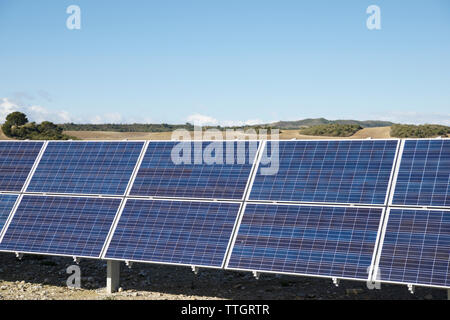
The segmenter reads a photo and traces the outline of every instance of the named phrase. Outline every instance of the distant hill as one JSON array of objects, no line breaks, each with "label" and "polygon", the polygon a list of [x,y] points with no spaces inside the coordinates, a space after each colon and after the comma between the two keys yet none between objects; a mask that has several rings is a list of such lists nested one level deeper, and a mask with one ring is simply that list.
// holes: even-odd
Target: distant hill
[{"label": "distant hill", "polygon": [[297,129],[319,125],[332,124],[357,125],[362,126],[360,127],[366,128],[383,127],[392,126],[394,123],[387,121],[370,120],[366,121],[350,120],[328,120],[324,118],[318,118],[314,119],[306,119],[294,121],[281,121],[269,124],[267,125],[275,128],[286,129]]}]

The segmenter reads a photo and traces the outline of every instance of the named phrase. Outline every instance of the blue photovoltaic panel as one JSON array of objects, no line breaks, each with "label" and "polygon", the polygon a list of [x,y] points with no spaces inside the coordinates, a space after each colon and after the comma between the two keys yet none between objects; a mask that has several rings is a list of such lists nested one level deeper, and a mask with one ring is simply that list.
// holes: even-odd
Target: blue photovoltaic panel
[{"label": "blue photovoltaic panel", "polygon": [[136,261],[154,262],[216,267],[221,267],[238,213],[241,204],[235,203],[202,202],[180,201],[166,201],[136,200],[128,199],[107,251],[106,258],[111,258]]},{"label": "blue photovoltaic panel", "polygon": [[[277,168],[272,158],[272,163],[260,166],[253,184],[250,196],[251,200],[293,201],[298,202],[385,204],[389,180],[392,171],[398,140],[341,141],[279,141],[279,169],[275,174],[263,175],[261,171],[268,167]],[[268,156],[274,153],[276,158],[276,142],[268,142],[266,147]]]},{"label": "blue photovoltaic panel", "polygon": [[67,197],[33,196],[25,195],[22,199],[0,244],[0,250],[5,251],[23,252],[90,257],[99,257],[121,201],[120,199],[104,198],[83,198]]},{"label": "blue photovoltaic panel", "polygon": [[94,194],[123,195],[133,172],[143,146],[144,142],[49,142],[47,147],[26,191],[33,192],[70,193],[77,194]]},{"label": "blue photovoltaic panel", "polygon": [[0,232],[1,232],[12,209],[18,196],[19,195],[13,195],[4,194],[0,195]]},{"label": "blue photovoltaic panel", "polygon": [[0,144],[0,191],[21,191],[22,188],[43,145],[43,142],[14,142],[2,141]]},{"label": "blue photovoltaic panel", "polygon": [[321,207],[289,205],[247,204],[227,268],[260,271],[280,272],[294,274],[312,275],[358,279],[369,279],[368,269],[371,264],[381,216],[383,209],[344,207]]},{"label": "blue photovoltaic panel", "polygon": [[437,211],[402,209],[391,209],[390,212],[380,258],[378,279],[386,281],[406,283],[410,284],[433,285],[437,286],[450,287],[450,211]]},{"label": "blue photovoltaic panel", "polygon": [[393,199],[393,204],[401,205],[440,206],[445,206],[450,207],[450,140],[446,139],[435,139],[433,140],[406,140],[402,156]]},{"label": "blue photovoltaic panel", "polygon": [[[195,198],[242,199],[255,157],[258,142],[232,142],[215,142],[223,151],[216,149],[217,153],[211,152],[211,142],[150,142],[146,153],[139,170],[131,191],[131,195],[169,197]],[[207,158],[201,156],[206,154],[216,156],[220,163],[210,164]],[[177,160],[183,156],[187,160],[184,164],[173,160],[174,153]],[[227,147],[233,146],[233,150],[227,152]],[[184,147],[184,152],[180,150]]]}]

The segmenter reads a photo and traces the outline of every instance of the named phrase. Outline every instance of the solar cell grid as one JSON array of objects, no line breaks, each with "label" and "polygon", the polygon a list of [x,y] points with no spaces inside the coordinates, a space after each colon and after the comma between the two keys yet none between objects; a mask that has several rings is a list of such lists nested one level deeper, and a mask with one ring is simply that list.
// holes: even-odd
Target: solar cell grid
[{"label": "solar cell grid", "polygon": [[[251,190],[250,200],[292,201],[298,202],[337,203],[373,204],[385,204],[387,191],[398,143],[397,140],[340,140],[336,141],[279,141],[279,171],[274,175],[262,175],[261,171],[264,166],[260,165]],[[267,155],[272,153],[272,142],[267,142]]]},{"label": "solar cell grid", "polygon": [[16,142],[0,141],[0,191],[21,191],[24,184],[42,147],[44,142]]},{"label": "solar cell grid", "polygon": [[129,182],[144,144],[143,142],[88,142],[74,141],[72,142],[49,142],[45,151],[26,191],[31,192],[63,193],[80,194],[92,194],[123,195]]},{"label": "solar cell grid", "polygon": [[366,208],[303,206],[291,205],[247,204],[242,219],[227,267],[231,269],[235,269],[334,277],[358,279],[368,279],[368,269],[371,264],[381,216],[383,209]]},{"label": "solar cell grid", "polygon": [[107,258],[136,261],[153,262],[214,267],[221,267],[238,213],[241,204],[235,203],[176,201],[160,201],[128,199],[114,233],[105,257]]},{"label": "solar cell grid", "polygon": [[[233,163],[226,163],[226,142],[220,143],[224,154],[220,156],[221,163],[208,164],[202,156],[211,142],[200,142],[200,157],[196,152],[196,142],[171,142],[150,142],[130,193],[135,196],[153,196],[178,198],[242,199],[252,167],[258,144],[257,142],[229,142],[234,146],[232,155]],[[189,153],[187,157],[189,163],[174,163],[172,153],[175,147],[181,144],[185,144]],[[240,153],[239,145],[243,146],[244,154]],[[196,159],[200,159],[198,163]]]},{"label": "solar cell grid", "polygon": [[121,201],[120,199],[63,197],[37,196],[24,195],[8,227],[0,244],[0,250],[5,251],[63,255],[98,258],[106,239]]},{"label": "solar cell grid", "polygon": [[3,194],[1,195],[0,196],[0,234],[6,222],[18,196],[19,195],[13,195]]},{"label": "solar cell grid", "polygon": [[383,281],[435,286],[450,287],[450,211],[439,211],[404,209],[390,209],[388,222],[382,247],[377,278]]},{"label": "solar cell grid", "polygon": [[434,139],[432,140],[406,140],[403,151],[393,199],[393,204],[397,205],[450,207],[450,139]]}]

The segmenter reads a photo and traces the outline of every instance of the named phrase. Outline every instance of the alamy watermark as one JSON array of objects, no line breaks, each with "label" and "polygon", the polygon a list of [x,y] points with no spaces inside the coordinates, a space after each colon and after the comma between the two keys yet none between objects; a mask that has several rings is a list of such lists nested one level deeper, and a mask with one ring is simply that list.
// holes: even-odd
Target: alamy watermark
[{"label": "alamy watermark", "polygon": [[381,10],[379,6],[375,5],[371,5],[367,8],[366,13],[370,15],[367,19],[366,24],[367,28],[370,30],[381,30]]},{"label": "alamy watermark", "polygon": [[[70,15],[66,20],[66,27],[70,30],[81,30],[81,8],[77,5],[71,5],[66,8],[66,13]],[[366,14],[370,15],[366,21],[366,25],[369,30],[381,30],[381,8],[377,5],[370,5],[366,10]]]},{"label": "alamy watermark", "polygon": [[66,19],[66,27],[70,30],[80,30],[81,28],[81,9],[79,6],[75,5],[71,5],[67,7],[66,12],[66,13],[71,15]]},{"label": "alamy watermark", "polygon": [[77,265],[71,265],[66,269],[66,273],[71,275],[67,279],[66,283],[68,288],[74,288],[78,289],[81,288],[81,270],[79,266]]},{"label": "alamy watermark", "polygon": [[279,169],[279,129],[272,129],[269,134],[267,129],[260,129],[257,133],[256,129],[238,130],[229,129],[222,131],[215,129],[211,129],[203,130],[202,127],[196,126],[192,135],[188,130],[182,129],[175,130],[172,134],[172,140],[181,140],[179,143],[175,144],[171,151],[171,160],[174,165],[214,165],[253,164],[256,159],[259,143],[270,139],[270,142],[261,155],[260,160],[261,175],[275,175]]}]

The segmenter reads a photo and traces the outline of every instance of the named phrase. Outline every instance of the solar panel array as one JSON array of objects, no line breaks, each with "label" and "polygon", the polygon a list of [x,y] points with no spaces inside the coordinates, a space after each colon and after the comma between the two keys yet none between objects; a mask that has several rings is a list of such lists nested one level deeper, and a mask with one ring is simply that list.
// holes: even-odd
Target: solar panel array
[{"label": "solar panel array", "polygon": [[0,244],[0,251],[6,251],[49,254],[99,258],[103,246],[121,201],[120,199],[102,198],[89,198],[46,196],[35,196],[25,195],[20,203],[8,228]]},{"label": "solar panel array", "polygon": [[394,188],[385,226],[384,235],[380,240],[382,244],[378,259],[377,272],[374,276],[380,281],[442,287],[450,287],[450,151],[450,139],[408,139],[403,142],[403,151],[399,157],[400,161],[396,179],[393,184]]},{"label": "solar panel array", "polygon": [[413,210],[409,209],[391,209],[389,215],[389,221],[387,227],[382,249],[377,278],[384,281],[426,285],[445,286],[450,287],[450,211]]},{"label": "solar panel array", "polygon": [[144,144],[143,142],[90,142],[74,141],[72,142],[49,142],[28,187],[26,192],[37,192],[83,194],[123,195],[130,179]]},{"label": "solar panel array", "polygon": [[298,202],[380,204],[385,204],[389,181],[393,167],[398,142],[397,140],[347,141],[292,141],[268,142],[266,154],[272,154],[274,147],[279,147],[279,171],[273,175],[263,175],[261,171],[266,167],[260,166],[251,190],[250,199],[255,200],[289,201]]},{"label": "solar panel array", "polygon": [[106,258],[110,258],[133,261],[159,262],[200,266],[222,267],[227,248],[240,207],[239,203],[198,202],[186,201],[136,200],[128,199],[106,254]]},{"label": "solar panel array", "polygon": [[438,139],[432,140],[406,140],[403,151],[393,200],[393,205],[450,207],[450,140]]},{"label": "solar panel array", "polygon": [[0,144],[0,191],[21,191],[28,176],[44,143],[42,142],[16,142],[2,141]]},{"label": "solar panel array", "polygon": [[[0,142],[0,231],[0,251],[61,255],[157,263],[161,263],[363,280],[372,280],[430,286],[449,287],[450,217],[450,139],[394,140],[289,141],[271,142],[148,142]],[[278,146],[280,156],[267,165],[264,157],[275,152]],[[279,169],[275,175],[266,175],[264,170],[272,166]],[[260,156],[255,163],[258,148]]]},{"label": "solar panel array", "polygon": [[[136,177],[130,195],[137,196],[149,196],[183,198],[233,199],[238,200],[242,199],[249,177],[258,144],[257,142],[230,142],[233,147],[231,159],[226,159],[223,155],[227,149],[227,142],[215,142],[217,155],[213,150],[208,152],[210,142],[186,142],[182,143],[170,141],[171,142],[150,143]],[[206,156],[213,158],[217,156],[217,161],[208,165],[202,165],[210,159]]]},{"label": "solar panel array", "polygon": [[233,249],[229,263],[228,268],[296,274],[303,274],[358,279],[367,279],[376,241],[379,224],[383,209],[378,208],[331,207],[288,205],[247,204],[246,208]]}]

